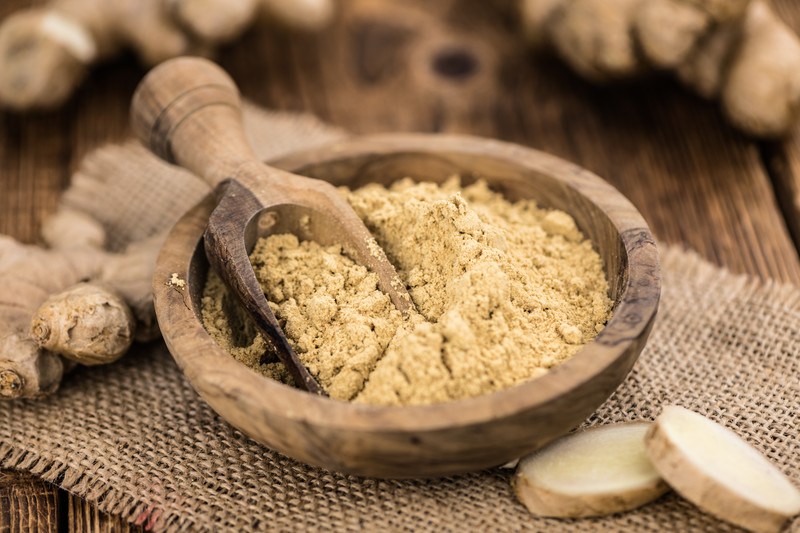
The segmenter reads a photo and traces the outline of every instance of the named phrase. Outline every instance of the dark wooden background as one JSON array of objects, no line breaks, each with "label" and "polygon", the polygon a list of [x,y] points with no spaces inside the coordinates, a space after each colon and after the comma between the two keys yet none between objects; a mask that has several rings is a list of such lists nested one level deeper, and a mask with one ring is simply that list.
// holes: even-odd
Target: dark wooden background
[{"label": "dark wooden background", "polygon": [[[800,283],[800,215],[800,134],[784,142],[757,142],[728,127],[714,103],[702,101],[663,76],[625,85],[600,89],[584,83],[555,61],[528,53],[517,35],[515,18],[505,7],[511,0],[496,3],[477,0],[344,0],[336,23],[317,37],[291,35],[274,28],[259,27],[220,54],[220,63],[231,72],[247,98],[270,108],[308,111],[354,132],[409,131],[459,132],[500,138],[544,150],[579,163],[609,180],[635,203],[663,243],[684,243],[715,263],[764,278]],[[82,158],[95,147],[128,137],[128,101],[144,71],[129,55],[99,69],[68,105],[58,112],[24,115],[0,113],[0,232],[35,243],[42,218],[55,208],[59,195]],[[58,488],[20,473],[0,470],[0,531],[109,531],[128,527]],[[800,30],[800,4],[792,0],[775,0],[777,10],[796,30]],[[16,9],[41,2],[26,0],[1,0],[0,19]]]}]

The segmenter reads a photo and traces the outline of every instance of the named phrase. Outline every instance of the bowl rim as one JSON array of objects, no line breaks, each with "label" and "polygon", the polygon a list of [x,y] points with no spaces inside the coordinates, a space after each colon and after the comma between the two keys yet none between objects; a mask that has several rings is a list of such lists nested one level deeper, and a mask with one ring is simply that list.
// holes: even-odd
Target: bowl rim
[{"label": "bowl rim", "polygon": [[[313,395],[288,386],[262,375],[233,358],[212,339],[196,316],[191,298],[174,298],[175,289],[165,285],[174,272],[189,281],[189,266],[204,228],[195,228],[194,234],[186,233],[187,225],[196,224],[197,215],[212,205],[211,194],[183,216],[169,234],[158,258],[154,278],[155,308],[169,351],[192,384],[203,377],[197,374],[193,359],[201,358],[214,363],[221,372],[241,374],[237,388],[242,393],[234,400],[248,409],[268,409],[296,422],[321,427],[379,433],[432,431],[480,425],[544,405],[566,392],[593,379],[624,356],[629,347],[649,331],[656,314],[660,296],[661,280],[657,248],[647,224],[633,204],[608,182],[579,166],[541,151],[502,141],[464,135],[402,133],[354,137],[298,152],[273,160],[270,164],[287,169],[344,159],[366,154],[387,155],[393,153],[461,153],[501,160],[554,178],[583,196],[605,213],[618,232],[627,258],[627,276],[612,317],[598,336],[569,359],[541,376],[506,389],[470,398],[429,405],[399,406],[364,405]],[[177,338],[194,336],[196,352],[189,357],[175,348]],[[166,316],[194,326],[178,331]]]}]

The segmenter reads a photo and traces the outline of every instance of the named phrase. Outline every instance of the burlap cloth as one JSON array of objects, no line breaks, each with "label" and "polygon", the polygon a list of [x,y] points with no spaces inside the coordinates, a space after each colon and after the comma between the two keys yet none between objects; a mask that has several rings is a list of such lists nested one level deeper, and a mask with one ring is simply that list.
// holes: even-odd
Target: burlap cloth
[{"label": "burlap cloth", "polygon": [[[599,530],[675,531],[731,529],[671,494],[637,511],[602,519],[562,520],[532,518],[513,496],[509,485],[510,471],[499,469],[439,480],[391,481],[350,477],[305,466],[260,446],[224,422],[194,393],[161,343],[142,346],[114,366],[81,369],[70,375],[56,395],[41,401],[20,401],[0,404],[0,465],[32,472],[132,522],[157,530],[434,530],[438,531]],[[662,249],[664,285],[660,314],[650,341],[630,377],[587,423],[592,424],[654,418],[665,403],[678,403],[733,428],[800,483],[800,336],[800,290],[791,286],[763,283],[714,268],[694,255],[672,248]],[[199,181],[150,158],[142,148],[132,144],[103,148],[87,159],[63,201],[96,214],[111,231],[114,248],[167,227],[206,190]],[[265,157],[340,137],[344,134],[307,117],[266,113],[250,108],[247,113],[250,135]],[[800,532],[799,519],[789,529]]]}]

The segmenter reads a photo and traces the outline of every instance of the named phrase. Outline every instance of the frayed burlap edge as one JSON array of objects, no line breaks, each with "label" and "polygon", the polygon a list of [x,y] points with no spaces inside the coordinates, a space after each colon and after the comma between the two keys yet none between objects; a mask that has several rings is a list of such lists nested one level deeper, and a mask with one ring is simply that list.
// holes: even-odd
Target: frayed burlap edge
[{"label": "frayed burlap edge", "polygon": [[48,460],[29,450],[16,449],[8,443],[0,443],[0,464],[4,468],[24,471],[34,475],[92,503],[101,511],[118,516],[132,525],[145,527],[146,530],[151,530],[156,523],[154,519],[158,521],[158,530],[177,531],[187,525],[176,513],[164,516],[151,517],[147,512],[149,505],[132,496],[121,493],[100,480],[93,480],[84,472],[77,468],[52,459]]}]

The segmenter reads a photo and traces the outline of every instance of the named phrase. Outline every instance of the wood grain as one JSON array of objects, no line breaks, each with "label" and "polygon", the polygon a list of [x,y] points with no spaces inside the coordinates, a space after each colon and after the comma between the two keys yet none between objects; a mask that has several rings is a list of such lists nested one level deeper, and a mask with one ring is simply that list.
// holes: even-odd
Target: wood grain
[{"label": "wood grain", "polygon": [[8,471],[0,471],[0,532],[25,532],[29,531],[54,532],[59,531],[59,521],[63,511],[57,488],[24,473]]},{"label": "wood grain", "polygon": [[109,533],[129,532],[134,533],[142,533],[144,528],[132,526],[120,518],[98,511],[96,507],[88,504],[83,500],[73,495],[64,495],[65,509],[61,509],[61,516],[65,527],[61,527],[61,531],[76,532]]},{"label": "wood grain", "polygon": [[[513,16],[493,10],[490,2],[475,0],[424,2],[420,0],[347,0],[334,26],[318,37],[300,38],[275,29],[251,30],[242,42],[223,51],[221,59],[249,98],[273,108],[310,111],[357,132],[408,130],[462,132],[499,137],[546,150],[575,161],[607,178],[636,204],[660,240],[687,243],[709,259],[741,272],[798,281],[798,260],[775,200],[780,199],[794,229],[800,219],[800,136],[766,149],[777,192],[773,190],[757,144],[731,131],[713,103],[703,102],[668,81],[656,79],[621,89],[596,89],[575,78],[555,61],[531,56],[520,48],[513,31]],[[54,208],[58,192],[82,155],[93,148],[126,135],[129,98],[143,71],[129,56],[99,70],[62,112],[20,117],[0,113],[0,231],[30,242],[36,240],[41,218]],[[482,59],[469,75],[438,77],[430,73],[430,50],[445,36],[461,44],[454,49]],[[800,5],[793,0],[773,0],[779,13],[800,30]],[[0,19],[14,10],[43,0],[2,0]]]}]

